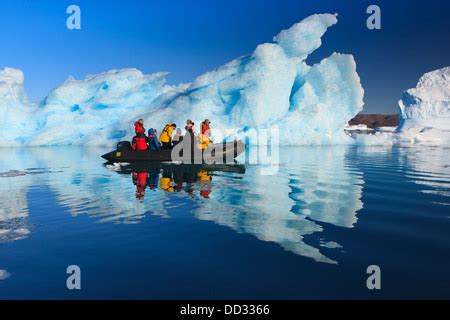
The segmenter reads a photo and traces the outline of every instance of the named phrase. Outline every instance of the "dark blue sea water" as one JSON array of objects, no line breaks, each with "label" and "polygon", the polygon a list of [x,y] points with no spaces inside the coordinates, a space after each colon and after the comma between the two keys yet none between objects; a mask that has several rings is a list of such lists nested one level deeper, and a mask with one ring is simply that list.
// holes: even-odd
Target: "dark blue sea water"
[{"label": "dark blue sea water", "polygon": [[[298,147],[280,149],[281,165],[273,175],[261,175],[261,167],[252,165],[214,168],[161,165],[145,168],[128,168],[118,172],[104,167],[100,155],[107,150],[91,148],[0,149],[0,299],[24,298],[29,299],[88,299],[101,298],[174,299],[290,299],[355,298],[360,299],[395,298],[450,298],[450,149],[418,146],[409,148],[373,147],[342,147]],[[78,265],[81,269],[81,291],[69,291],[66,286],[68,265]],[[366,268],[377,264],[381,271],[381,290],[368,290]]]}]

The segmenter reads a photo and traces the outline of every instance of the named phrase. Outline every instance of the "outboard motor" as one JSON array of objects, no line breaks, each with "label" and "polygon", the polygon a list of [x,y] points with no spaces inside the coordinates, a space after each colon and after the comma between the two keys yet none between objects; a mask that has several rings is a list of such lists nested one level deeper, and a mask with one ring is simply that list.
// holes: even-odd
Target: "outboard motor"
[{"label": "outboard motor", "polygon": [[117,143],[117,150],[131,150],[132,148],[131,143],[128,141],[121,141]]}]

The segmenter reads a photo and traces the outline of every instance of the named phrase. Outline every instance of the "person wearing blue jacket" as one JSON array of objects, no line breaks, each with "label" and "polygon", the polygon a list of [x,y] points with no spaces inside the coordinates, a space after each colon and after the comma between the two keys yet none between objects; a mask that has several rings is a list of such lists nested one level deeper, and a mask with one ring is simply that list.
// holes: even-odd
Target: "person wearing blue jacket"
[{"label": "person wearing blue jacket", "polygon": [[157,131],[152,128],[148,130],[148,140],[149,150],[156,151],[160,149],[161,144],[157,136],[156,132]]}]

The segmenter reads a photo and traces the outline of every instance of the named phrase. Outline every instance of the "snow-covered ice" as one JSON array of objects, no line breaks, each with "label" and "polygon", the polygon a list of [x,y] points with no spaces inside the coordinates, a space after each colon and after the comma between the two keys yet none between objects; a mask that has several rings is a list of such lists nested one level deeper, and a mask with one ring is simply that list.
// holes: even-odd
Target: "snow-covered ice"
[{"label": "snow-covered ice", "polygon": [[321,46],[321,38],[328,28],[337,23],[337,14],[318,14],[307,18],[274,37],[274,42],[259,45],[252,54],[238,58],[213,71],[201,75],[191,83],[174,86],[167,85],[165,79],[166,73],[146,75],[135,69],[114,70],[76,81],[71,77],[53,91],[39,104],[29,102],[24,91],[24,74],[19,70],[7,68],[0,71],[0,113],[2,124],[0,131],[0,146],[84,145],[88,146],[111,145],[120,140],[132,138],[135,118],[144,118],[147,127],[161,128],[166,122],[173,121],[181,125],[189,118],[197,122],[208,117],[216,129],[231,129],[243,131],[279,126],[281,144],[332,144],[353,142],[343,130],[349,120],[363,109],[363,92],[353,56],[335,53],[312,66],[305,64],[307,56]]},{"label": "snow-covered ice", "polygon": [[363,124],[359,124],[355,125],[348,125],[343,129],[346,131],[370,131],[374,130],[372,128],[368,128],[367,125]]},{"label": "snow-covered ice", "polygon": [[420,78],[416,88],[405,91],[399,103],[401,113],[399,131],[406,131],[412,128],[424,129],[425,128],[433,128],[445,131],[450,131],[450,67],[440,69],[425,74]]},{"label": "snow-covered ice", "polygon": [[352,135],[358,145],[383,145],[406,144],[420,144],[450,146],[450,67],[446,67],[441,69],[426,73],[420,78],[416,88],[405,91],[399,103],[400,111],[400,124],[394,131],[393,128],[378,128],[374,134],[366,135]]},{"label": "snow-covered ice", "polygon": [[403,142],[408,141],[410,142],[447,145],[450,144],[450,66],[424,74],[420,79],[416,87],[405,92],[399,103],[401,113],[400,120],[400,124],[398,128],[400,135],[399,139]]},{"label": "snow-covered ice", "polygon": [[375,131],[380,132],[396,132],[398,127],[394,126],[385,126],[381,127],[378,127],[374,129]]}]

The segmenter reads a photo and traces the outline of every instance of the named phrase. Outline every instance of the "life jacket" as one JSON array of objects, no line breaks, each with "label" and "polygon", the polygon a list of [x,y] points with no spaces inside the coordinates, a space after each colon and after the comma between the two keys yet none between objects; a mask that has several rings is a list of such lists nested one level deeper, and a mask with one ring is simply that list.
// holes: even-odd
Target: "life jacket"
[{"label": "life jacket", "polygon": [[159,140],[162,142],[166,143],[170,143],[172,138],[173,130],[172,123],[169,123],[168,125],[167,123],[163,130],[160,136]]},{"label": "life jacket", "polygon": [[144,137],[136,137],[133,139],[133,143],[132,148],[134,150],[139,150],[141,151],[146,150],[148,149],[147,144],[146,138]]},{"label": "life jacket", "polygon": [[200,134],[198,137],[198,141],[197,146],[199,149],[204,150],[208,147],[211,142],[210,138],[205,134]]},{"label": "life jacket", "polygon": [[135,122],[134,127],[135,125],[135,132],[137,136],[140,133],[145,133],[145,129],[139,122]]}]

